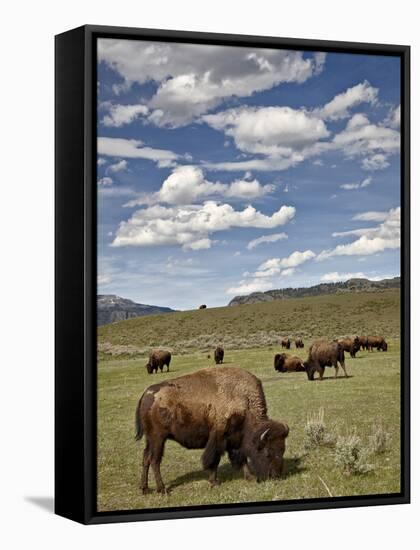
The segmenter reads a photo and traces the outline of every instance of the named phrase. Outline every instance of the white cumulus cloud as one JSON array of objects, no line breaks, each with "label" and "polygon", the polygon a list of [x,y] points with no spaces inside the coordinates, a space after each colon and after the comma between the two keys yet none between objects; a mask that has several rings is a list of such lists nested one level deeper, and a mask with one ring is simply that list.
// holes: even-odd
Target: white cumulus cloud
[{"label": "white cumulus cloud", "polygon": [[255,248],[261,244],[270,243],[276,242],[280,240],[287,239],[287,234],[283,232],[281,233],[277,233],[269,235],[264,235],[258,238],[256,238],[250,241],[247,245],[247,249],[251,250]]},{"label": "white cumulus cloud", "polygon": [[333,120],[348,118],[350,115],[349,109],[362,103],[368,103],[373,104],[377,101],[378,89],[373,87],[366,81],[364,81],[335,96],[332,100],[319,109],[314,111],[322,118]]},{"label": "white cumulus cloud", "polygon": [[137,205],[162,203],[171,204],[191,204],[202,198],[218,196],[232,198],[247,199],[254,199],[265,195],[274,191],[275,187],[270,184],[262,185],[257,179],[249,180],[235,180],[228,184],[217,182],[213,182],[206,180],[203,171],[200,167],[188,165],[183,165],[175,168],[162,185],[159,191],[155,193],[143,193],[136,199],[131,201],[126,205],[131,207]]},{"label": "white cumulus cloud", "polygon": [[171,151],[162,149],[157,149],[146,146],[139,140],[119,138],[103,137],[98,137],[97,146],[98,154],[101,155],[122,158],[144,159],[153,161],[158,163],[159,166],[171,166],[180,156]]},{"label": "white cumulus cloud", "polygon": [[332,283],[346,281],[350,279],[359,278],[368,278],[363,272],[354,272],[344,273],[334,272],[330,272],[321,276],[320,280],[327,283],[334,282]]},{"label": "white cumulus cloud", "polygon": [[147,115],[149,111],[147,106],[138,104],[136,105],[132,105],[110,104],[108,113],[103,117],[102,122],[105,126],[112,127],[120,127],[124,125],[129,124],[137,118],[142,115]]},{"label": "white cumulus cloud", "polygon": [[340,187],[341,188],[345,190],[354,190],[367,187],[368,186],[372,183],[372,177],[368,177],[366,178],[360,182],[352,183],[341,184]]},{"label": "white cumulus cloud", "polygon": [[230,48],[227,56],[225,46],[166,43],[113,39],[99,39],[98,44],[98,60],[105,63],[121,77],[122,82],[115,87],[116,94],[127,91],[133,83],[153,82],[158,84],[157,90],[147,104],[149,111],[148,120],[158,126],[179,127],[189,123],[230,97],[247,97],[258,91],[266,90],[284,82],[294,82],[301,83],[322,70],[327,55],[323,53],[306,54],[296,51],[262,49],[240,47]]},{"label": "white cumulus cloud", "polygon": [[127,161],[123,159],[123,160],[117,162],[111,165],[107,168],[107,172],[116,173],[121,171],[125,171],[127,169],[128,165]]},{"label": "white cumulus cloud", "polygon": [[295,216],[295,207],[283,206],[270,216],[261,213],[251,206],[247,206],[244,210],[238,211],[228,204],[219,204],[213,201],[209,201],[201,205],[194,205],[167,207],[159,205],[150,206],[136,211],[128,221],[121,222],[112,245],[116,247],[127,246],[136,246],[140,247],[170,245],[180,245],[185,248],[195,250],[209,247],[211,243],[209,237],[212,233],[233,228],[274,228],[288,223]]},{"label": "white cumulus cloud", "polygon": [[254,273],[244,273],[244,279],[240,280],[237,285],[226,289],[226,293],[232,295],[247,294],[254,292],[263,291],[274,288],[278,283],[278,278],[288,277],[294,274],[297,267],[316,256],[310,249],[302,252],[298,251],[293,252],[289,256],[282,258],[272,258],[262,263]]},{"label": "white cumulus cloud", "polygon": [[359,238],[347,244],[339,245],[332,249],[328,250],[324,250],[318,255],[317,260],[321,261],[334,256],[366,256],[378,253],[388,249],[396,249],[400,248],[400,207],[389,210],[384,220],[376,227],[372,228],[360,229],[356,234]]}]

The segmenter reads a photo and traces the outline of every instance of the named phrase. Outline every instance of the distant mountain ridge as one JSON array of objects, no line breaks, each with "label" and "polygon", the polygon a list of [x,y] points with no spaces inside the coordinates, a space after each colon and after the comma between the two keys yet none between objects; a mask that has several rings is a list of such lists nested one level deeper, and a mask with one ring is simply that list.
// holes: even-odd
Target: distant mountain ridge
[{"label": "distant mountain ridge", "polygon": [[230,306],[249,304],[279,300],[331,294],[338,294],[352,292],[365,292],[400,288],[400,277],[394,277],[394,278],[375,281],[363,278],[354,278],[343,282],[329,283],[323,283],[310,287],[288,288],[283,289],[271,290],[264,292],[255,292],[248,295],[234,297],[228,304]]},{"label": "distant mountain ridge", "polygon": [[151,305],[140,304],[128,299],[123,298],[116,295],[97,295],[97,325],[100,326],[136,317],[156,314],[171,313],[177,311],[170,308]]}]

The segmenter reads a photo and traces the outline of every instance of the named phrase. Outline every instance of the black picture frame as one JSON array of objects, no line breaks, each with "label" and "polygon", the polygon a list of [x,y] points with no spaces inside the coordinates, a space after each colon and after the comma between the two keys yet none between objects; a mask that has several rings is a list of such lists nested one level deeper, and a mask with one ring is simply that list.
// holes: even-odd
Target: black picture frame
[{"label": "black picture frame", "polygon": [[[410,208],[410,46],[235,35],[86,25],[55,36],[55,132],[56,138],[55,161],[55,459],[55,513],[65,517],[86,524],[272,512],[410,503]],[[96,40],[101,37],[140,39],[201,44],[235,45],[370,54],[399,56],[401,60],[401,189],[402,225],[401,270],[401,492],[397,494],[239,504],[185,507],[128,511],[98,512],[96,506],[96,219]]]}]

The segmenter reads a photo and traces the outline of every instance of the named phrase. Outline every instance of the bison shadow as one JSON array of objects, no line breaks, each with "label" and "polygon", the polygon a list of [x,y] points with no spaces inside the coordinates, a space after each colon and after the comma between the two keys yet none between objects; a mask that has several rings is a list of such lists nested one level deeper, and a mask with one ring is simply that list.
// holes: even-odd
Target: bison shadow
[{"label": "bison shadow", "polygon": [[325,377],[321,380],[320,378],[316,378],[312,381],[321,382],[323,382],[329,380],[348,379],[352,378],[355,376],[353,375],[348,375],[347,377],[344,375],[338,375],[336,378],[333,374],[332,376],[323,376]]},{"label": "bison shadow", "polygon": [[[175,488],[185,484],[197,481],[208,481],[208,472],[201,469],[181,475],[168,484],[168,491],[172,491]],[[243,480],[244,476],[242,471],[233,468],[230,463],[225,463],[218,468],[218,478],[221,483],[227,482],[233,480]],[[301,457],[296,457],[294,458],[284,458],[284,469],[281,477],[284,478],[293,476],[307,469],[301,466]],[[248,482],[253,484],[253,481]]]}]

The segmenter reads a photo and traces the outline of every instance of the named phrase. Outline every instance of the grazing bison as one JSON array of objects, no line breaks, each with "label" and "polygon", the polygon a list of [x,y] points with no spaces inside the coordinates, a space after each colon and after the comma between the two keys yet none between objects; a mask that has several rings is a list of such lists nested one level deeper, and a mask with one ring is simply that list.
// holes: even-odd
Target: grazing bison
[{"label": "grazing bison", "polygon": [[223,347],[219,346],[217,346],[214,352],[214,359],[216,364],[221,364],[223,363],[224,355],[224,351]]},{"label": "grazing bison", "polygon": [[314,380],[315,372],[318,372],[321,380],[323,379],[324,371],[326,366],[334,366],[335,370],[335,377],[337,377],[339,362],[344,372],[346,377],[348,377],[345,367],[344,349],[337,341],[329,342],[325,340],[317,340],[310,346],[308,358],[304,365],[309,380]]},{"label": "grazing bison", "polygon": [[169,367],[171,359],[171,354],[169,351],[159,350],[155,350],[150,353],[148,362],[146,365],[147,373],[151,374],[158,371],[158,367],[162,373],[163,372],[163,368],[166,364],[167,368],[167,372],[169,371]]},{"label": "grazing bison", "polygon": [[305,368],[302,359],[296,356],[291,356],[284,353],[280,354],[276,354],[274,357],[274,369],[279,372],[305,372]]},{"label": "grazing bison", "polygon": [[155,384],[146,389],[139,401],[135,412],[136,439],[147,438],[143,456],[141,482],[140,486],[143,493],[148,493],[148,472],[151,465],[154,475],[158,492],[166,492],[161,476],[160,467],[166,439],[174,440],[187,449],[204,449],[202,460],[203,468],[209,471],[209,481],[212,486],[218,484],[217,469],[222,455],[227,451],[231,464],[236,468],[242,468],[246,478],[266,479],[280,476],[282,472],[286,438],[289,432],[288,425],[268,419],[266,401],[260,380],[246,370],[236,367],[222,367],[215,369],[210,367],[170,380]]},{"label": "grazing bison", "polygon": [[360,349],[360,341],[358,336],[354,336],[356,337],[348,337],[337,340],[338,343],[342,345],[344,351],[348,352],[352,358],[356,358],[356,354]]},{"label": "grazing bison", "polygon": [[281,347],[283,348],[290,349],[291,342],[289,338],[283,338],[281,341]]},{"label": "grazing bison", "polygon": [[206,309],[207,308],[206,304],[201,304],[203,305],[200,305],[198,309],[201,310],[202,309]]},{"label": "grazing bison", "polygon": [[295,344],[296,348],[304,348],[304,343],[302,339],[303,338],[296,338],[295,340]]},{"label": "grazing bison", "polygon": [[367,347],[369,351],[373,351],[373,348],[376,348],[378,352],[379,351],[387,351],[388,347],[388,345],[383,336],[368,336],[367,341]]},{"label": "grazing bison", "polygon": [[358,339],[359,339],[360,347],[363,350],[367,350],[368,348],[367,340],[367,336],[359,336]]}]

